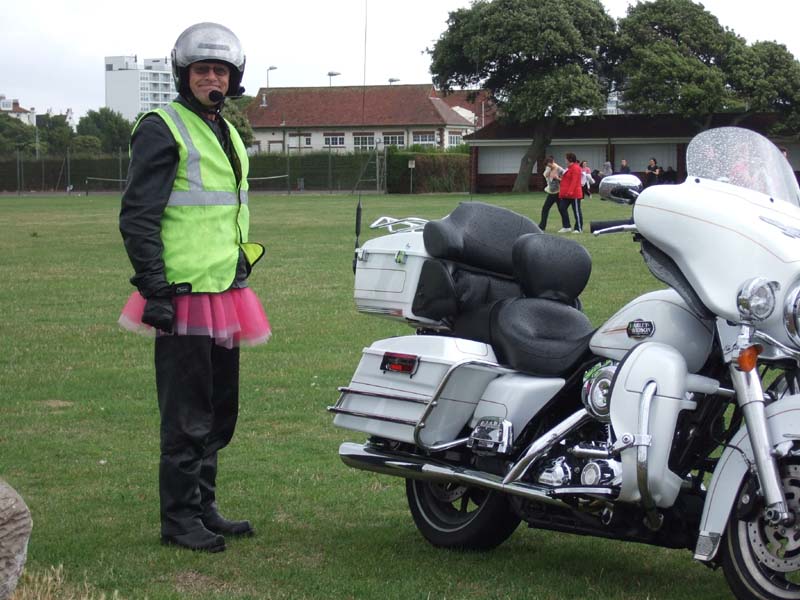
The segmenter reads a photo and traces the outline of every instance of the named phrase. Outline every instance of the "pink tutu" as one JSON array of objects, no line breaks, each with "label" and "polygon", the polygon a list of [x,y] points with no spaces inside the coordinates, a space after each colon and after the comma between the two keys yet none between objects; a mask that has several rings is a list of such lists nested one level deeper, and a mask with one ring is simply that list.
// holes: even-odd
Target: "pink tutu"
[{"label": "pink tutu", "polygon": [[[205,293],[176,296],[173,300],[175,308],[174,335],[200,335],[212,337],[218,345],[228,348],[244,345],[254,345],[266,342],[271,335],[271,329],[268,319],[256,294],[249,288],[234,288],[218,294]],[[167,335],[142,322],[141,319],[146,301],[137,290],[130,296],[120,315],[118,322],[124,329],[146,335]]]}]

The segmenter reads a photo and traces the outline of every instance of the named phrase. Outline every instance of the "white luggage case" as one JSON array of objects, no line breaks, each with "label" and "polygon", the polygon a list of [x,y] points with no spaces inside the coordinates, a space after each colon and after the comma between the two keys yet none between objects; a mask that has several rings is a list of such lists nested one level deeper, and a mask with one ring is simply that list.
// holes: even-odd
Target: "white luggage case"
[{"label": "white luggage case", "polygon": [[468,423],[488,383],[507,370],[497,365],[494,353],[489,345],[469,340],[442,336],[412,335],[381,340],[364,349],[361,361],[348,387],[340,389],[341,395],[337,404],[329,409],[336,414],[333,424],[387,439],[416,444],[429,449],[456,440],[463,427]]}]

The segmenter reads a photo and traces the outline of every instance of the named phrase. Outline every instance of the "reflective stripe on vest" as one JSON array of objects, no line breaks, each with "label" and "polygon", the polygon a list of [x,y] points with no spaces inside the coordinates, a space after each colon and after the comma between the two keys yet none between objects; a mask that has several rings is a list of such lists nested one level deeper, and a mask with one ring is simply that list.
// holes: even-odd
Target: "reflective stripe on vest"
[{"label": "reflective stripe on vest", "polygon": [[186,206],[235,205],[240,201],[244,204],[248,204],[248,195],[246,190],[241,191],[239,195],[216,191],[204,191],[202,182],[200,164],[201,156],[194,143],[183,120],[177,110],[173,106],[169,105],[162,108],[172,119],[182,138],[188,154],[186,162],[187,178],[189,186],[189,191],[172,190],[168,205],[175,206]]}]

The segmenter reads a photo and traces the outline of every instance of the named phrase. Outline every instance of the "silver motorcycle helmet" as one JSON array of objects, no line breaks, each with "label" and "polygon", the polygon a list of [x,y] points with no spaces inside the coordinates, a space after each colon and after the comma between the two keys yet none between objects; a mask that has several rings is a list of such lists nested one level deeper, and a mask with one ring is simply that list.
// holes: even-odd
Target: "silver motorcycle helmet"
[{"label": "silver motorcycle helmet", "polygon": [[188,92],[188,67],[193,63],[201,61],[215,61],[227,64],[230,69],[229,85],[226,96],[240,96],[245,92],[241,85],[245,67],[245,57],[239,39],[231,30],[220,24],[208,22],[203,22],[192,25],[181,33],[177,39],[171,55],[173,76],[176,88],[183,95]]}]

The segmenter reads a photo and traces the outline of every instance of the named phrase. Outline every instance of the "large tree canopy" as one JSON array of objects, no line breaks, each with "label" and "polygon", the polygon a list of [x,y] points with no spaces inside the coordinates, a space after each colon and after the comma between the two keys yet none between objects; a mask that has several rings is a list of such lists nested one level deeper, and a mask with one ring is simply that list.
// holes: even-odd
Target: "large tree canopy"
[{"label": "large tree canopy", "polygon": [[712,115],[719,112],[738,112],[741,116],[760,111],[781,113],[783,123],[796,122],[800,95],[800,65],[784,46],[771,42],[759,42],[750,46],[740,37],[720,24],[716,17],[691,0],[655,0],[630,6],[626,17],[620,20],[618,33],[612,54],[616,62],[615,78],[626,109],[645,114],[676,113],[695,119],[702,126],[707,126]]},{"label": "large tree canopy", "polygon": [[615,24],[598,0],[478,0],[470,6],[450,13],[447,28],[431,50],[433,82],[444,91],[455,88],[482,87],[490,90],[504,118],[514,122],[526,122],[534,124],[534,139],[522,160],[514,188],[515,192],[527,190],[529,176],[537,157],[543,154],[558,120],[580,111],[599,111],[606,102],[605,55],[615,31]]},{"label": "large tree canopy", "polygon": [[731,77],[731,84],[737,91],[743,116],[755,112],[773,112],[781,116],[774,132],[797,136],[800,129],[800,64],[784,45],[773,42],[758,42],[747,48]]}]

